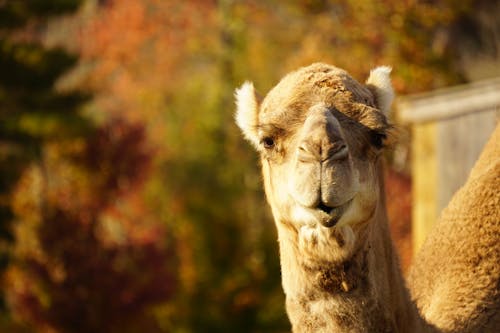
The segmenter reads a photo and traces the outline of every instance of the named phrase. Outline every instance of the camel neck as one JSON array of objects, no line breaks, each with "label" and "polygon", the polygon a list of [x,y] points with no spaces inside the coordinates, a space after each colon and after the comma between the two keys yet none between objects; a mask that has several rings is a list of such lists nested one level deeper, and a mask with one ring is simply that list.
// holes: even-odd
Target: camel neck
[{"label": "camel neck", "polygon": [[303,256],[298,247],[298,232],[278,222],[283,285],[286,295],[287,310],[294,332],[330,332],[334,331],[365,332],[416,332],[419,324],[416,307],[412,304],[399,269],[397,259],[390,238],[384,202],[381,200],[370,220],[354,231],[356,238],[352,253],[343,260],[330,262],[326,261],[311,262],[303,260]]}]

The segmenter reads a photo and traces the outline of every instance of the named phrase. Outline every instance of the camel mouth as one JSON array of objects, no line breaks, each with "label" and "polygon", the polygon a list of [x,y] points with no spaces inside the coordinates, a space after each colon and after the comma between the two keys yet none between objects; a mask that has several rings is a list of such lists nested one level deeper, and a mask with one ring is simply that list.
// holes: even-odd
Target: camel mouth
[{"label": "camel mouth", "polygon": [[334,208],[329,206],[327,206],[322,200],[319,205],[318,204],[317,209],[319,209],[327,214],[330,214],[330,211]]},{"label": "camel mouth", "polygon": [[315,208],[320,211],[321,217],[320,221],[323,226],[328,228],[333,227],[337,224],[349,206],[353,199],[351,199],[341,205],[334,207],[330,207],[322,202]]}]

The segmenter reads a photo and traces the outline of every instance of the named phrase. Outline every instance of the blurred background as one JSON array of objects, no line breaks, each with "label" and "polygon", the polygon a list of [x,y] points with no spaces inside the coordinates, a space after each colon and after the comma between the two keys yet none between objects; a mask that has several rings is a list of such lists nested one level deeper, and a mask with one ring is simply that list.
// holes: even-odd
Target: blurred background
[{"label": "blurred background", "polygon": [[[376,1],[338,0],[219,0],[0,0],[0,323],[0,332],[289,332],[280,282],[277,236],[263,193],[256,154],[242,139],[233,121],[233,90],[245,80],[251,80],[263,95],[288,71],[320,60],[348,70],[358,81],[365,81],[370,69],[378,65],[392,65],[394,87],[399,95],[408,95],[500,75],[500,3],[494,0],[382,0]],[[393,235],[405,270],[411,259],[411,129],[399,120],[396,107],[392,119],[398,130],[397,139],[387,154],[386,191]]]}]

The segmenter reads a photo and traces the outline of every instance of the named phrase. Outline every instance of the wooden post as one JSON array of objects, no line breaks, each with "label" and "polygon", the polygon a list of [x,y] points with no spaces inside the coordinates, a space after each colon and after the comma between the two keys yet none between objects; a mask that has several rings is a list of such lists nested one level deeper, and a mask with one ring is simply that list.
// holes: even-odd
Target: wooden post
[{"label": "wooden post", "polygon": [[429,230],[437,220],[441,210],[445,207],[453,194],[465,181],[471,168],[496,125],[500,112],[500,78],[495,78],[469,84],[406,97],[399,99],[397,105],[400,121],[412,125],[412,172],[413,186],[412,235],[414,254],[423,243]]},{"label": "wooden post", "polygon": [[413,141],[412,148],[412,189],[413,187],[412,231],[413,253],[416,253],[424,241],[428,231],[436,221],[437,217],[437,208],[436,204],[437,192],[436,188],[437,178],[436,137],[437,135],[435,123],[423,123],[412,126],[412,137]]}]

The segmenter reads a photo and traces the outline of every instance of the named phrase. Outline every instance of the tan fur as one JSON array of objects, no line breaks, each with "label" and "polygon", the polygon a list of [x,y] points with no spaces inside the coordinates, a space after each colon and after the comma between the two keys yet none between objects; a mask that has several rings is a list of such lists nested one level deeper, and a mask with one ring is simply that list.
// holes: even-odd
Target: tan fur
[{"label": "tan fur", "polygon": [[500,125],[498,125],[471,173],[467,182],[454,196],[448,206],[442,213],[436,226],[431,232],[415,260],[410,272],[409,279],[413,297],[425,318],[444,332],[500,332]]},{"label": "tan fur", "polygon": [[380,159],[382,139],[390,129],[386,117],[393,96],[388,67],[373,71],[365,86],[358,83],[342,69],[319,63],[288,74],[267,95],[254,115],[247,113],[257,101],[244,105],[238,99],[236,119],[257,119],[257,124],[237,122],[247,139],[255,145],[260,153],[266,194],[273,213],[278,232],[283,286],[286,296],[286,307],[294,332],[417,332],[424,328],[410,299],[399,270],[397,259],[389,236]]}]

